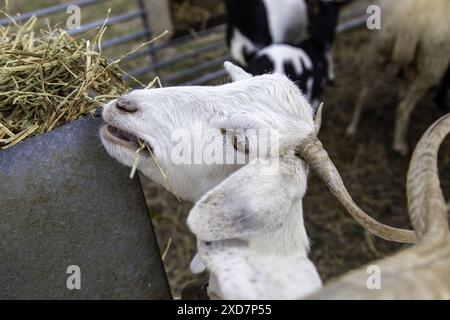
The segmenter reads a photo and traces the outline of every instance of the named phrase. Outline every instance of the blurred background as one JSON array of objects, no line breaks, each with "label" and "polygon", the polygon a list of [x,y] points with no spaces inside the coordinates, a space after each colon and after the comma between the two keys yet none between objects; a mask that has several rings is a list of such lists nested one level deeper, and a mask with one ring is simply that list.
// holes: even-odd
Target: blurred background
[{"label": "blurred background", "polygon": [[[401,157],[391,150],[398,87],[395,79],[388,79],[376,90],[374,98],[369,100],[357,135],[351,138],[345,137],[345,129],[350,121],[361,84],[359,76],[360,67],[366,57],[365,53],[372,31],[365,28],[349,28],[336,35],[333,51],[336,75],[335,84],[327,88],[322,98],[324,105],[323,123],[320,138],[335,164],[355,201],[372,216],[386,224],[410,228],[406,212],[405,179],[410,157]],[[77,1],[81,8],[81,27],[106,19],[110,7],[109,19],[122,16],[105,32],[103,49],[105,54],[112,58],[118,57],[138,44],[151,39],[166,30],[170,30],[170,35],[164,37],[125,61],[123,67],[129,74],[146,84],[158,76],[164,86],[187,84],[197,84],[208,85],[228,82],[222,70],[223,61],[231,58],[225,41],[226,5],[222,0],[127,0],[93,1]],[[402,245],[375,238],[360,227],[344,210],[319,179],[312,174],[304,202],[306,226],[312,243],[311,257],[324,281],[344,273],[349,270],[398,250]],[[179,201],[172,195],[141,175],[141,180],[174,297],[178,298],[184,285],[196,279],[189,270],[189,264],[196,250],[195,239],[186,227],[186,216],[193,204]],[[425,97],[419,103],[412,116],[408,141],[413,147],[422,134],[436,119],[447,111],[437,108],[430,97]],[[7,11],[12,15],[34,11],[69,2],[54,0],[36,0],[32,1],[6,1]],[[447,200],[450,196],[450,144],[448,140],[441,148],[439,165],[442,187]],[[64,27],[67,14],[64,10],[42,18],[40,24]],[[349,11],[365,9],[372,1],[363,0],[350,4],[345,10]],[[351,21],[356,17],[342,14],[340,23]],[[75,32],[74,36],[85,36]]]}]

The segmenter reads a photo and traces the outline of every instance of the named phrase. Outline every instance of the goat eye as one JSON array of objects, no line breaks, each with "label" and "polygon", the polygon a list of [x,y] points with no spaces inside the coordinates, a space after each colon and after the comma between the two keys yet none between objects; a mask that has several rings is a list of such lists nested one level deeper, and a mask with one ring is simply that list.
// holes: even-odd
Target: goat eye
[{"label": "goat eye", "polygon": [[250,153],[249,152],[249,141],[248,137],[245,136],[245,141],[242,149],[242,145],[239,145],[238,141],[237,136],[233,136],[233,145],[235,150],[238,150],[243,152],[246,154]]},{"label": "goat eye", "polygon": [[222,128],[221,127],[220,131],[222,135],[225,135],[226,133],[226,129]]}]

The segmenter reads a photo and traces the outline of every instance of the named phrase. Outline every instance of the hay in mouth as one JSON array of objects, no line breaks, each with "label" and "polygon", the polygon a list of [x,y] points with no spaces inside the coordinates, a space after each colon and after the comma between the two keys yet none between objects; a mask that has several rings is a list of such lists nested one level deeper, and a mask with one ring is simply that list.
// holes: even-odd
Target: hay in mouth
[{"label": "hay in mouth", "polygon": [[103,130],[106,131],[106,137],[114,143],[126,146],[130,149],[135,149],[134,154],[134,159],[130,175],[130,178],[133,178],[135,174],[141,159],[141,153],[146,152],[148,156],[153,156],[151,147],[145,142],[132,133],[126,131],[111,125],[107,125]]},{"label": "hay in mouth", "polygon": [[134,154],[134,159],[131,170],[130,174],[130,178],[133,178],[138,168],[141,158],[141,154],[143,151],[145,155],[151,158],[154,162],[161,175],[166,182],[168,191],[172,193],[176,197],[179,202],[182,202],[178,195],[174,192],[172,187],[167,176],[155,156],[152,146],[147,143],[131,133],[118,128],[111,125],[108,125],[102,129],[107,132],[107,138],[115,143],[127,146],[129,148],[135,149]]}]

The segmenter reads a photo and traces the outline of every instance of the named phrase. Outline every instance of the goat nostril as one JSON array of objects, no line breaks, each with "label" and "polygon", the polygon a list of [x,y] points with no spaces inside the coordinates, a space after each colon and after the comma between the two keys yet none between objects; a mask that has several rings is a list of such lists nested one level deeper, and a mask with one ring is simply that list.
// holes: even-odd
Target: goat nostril
[{"label": "goat nostril", "polygon": [[116,108],[122,111],[128,112],[131,113],[135,112],[138,110],[136,106],[131,102],[128,100],[119,98],[116,103]]},{"label": "goat nostril", "polygon": [[100,118],[102,117],[103,111],[103,107],[98,107],[95,111],[95,117]]}]

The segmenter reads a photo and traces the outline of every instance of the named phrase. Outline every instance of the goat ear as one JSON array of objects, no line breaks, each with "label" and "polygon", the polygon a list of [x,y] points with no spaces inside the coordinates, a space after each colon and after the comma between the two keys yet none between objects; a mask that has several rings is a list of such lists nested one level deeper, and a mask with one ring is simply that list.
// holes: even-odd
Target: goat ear
[{"label": "goat ear", "polygon": [[268,159],[256,158],[247,165],[235,172],[217,186],[204,195],[196,204],[189,214],[187,223],[191,231],[202,241],[214,241],[228,239],[246,239],[251,236],[264,234],[281,228],[285,223],[294,201],[300,199],[306,191],[306,182],[307,170],[296,157],[282,157]]},{"label": "goat ear", "polygon": [[228,61],[224,61],[224,67],[230,76],[233,82],[248,79],[253,77],[252,75],[248,73],[238,66]]}]

